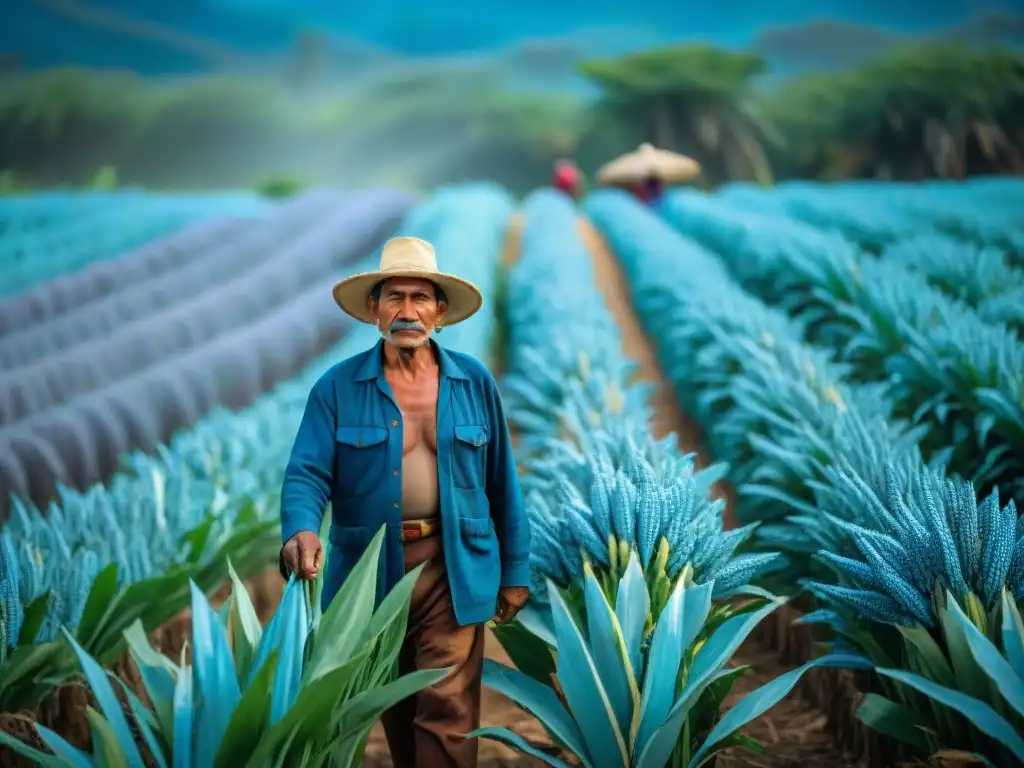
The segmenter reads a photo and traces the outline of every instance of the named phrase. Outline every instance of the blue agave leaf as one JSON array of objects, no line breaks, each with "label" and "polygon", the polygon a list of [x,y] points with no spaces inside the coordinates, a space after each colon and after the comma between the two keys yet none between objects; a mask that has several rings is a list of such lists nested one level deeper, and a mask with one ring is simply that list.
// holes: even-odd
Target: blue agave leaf
[{"label": "blue agave leaf", "polygon": [[635,553],[631,553],[630,560],[623,576],[619,582],[616,598],[616,618],[621,628],[635,679],[639,680],[642,674],[643,661],[642,646],[647,618],[650,612],[650,598],[645,578]]},{"label": "blue agave leaf", "polygon": [[745,640],[750,633],[762,620],[786,601],[779,599],[755,611],[731,617],[721,624],[695,655],[681,699],[691,690],[704,686],[714,673],[727,663],[737,649]]},{"label": "blue agave leaf", "polygon": [[979,730],[999,742],[1013,753],[1019,760],[1024,761],[1024,740],[1012,725],[1000,716],[986,703],[958,691],[937,684],[919,675],[902,670],[880,668],[876,670],[879,674],[910,686],[939,703],[949,707],[960,713]]},{"label": "blue agave leaf", "polygon": [[503,694],[536,717],[553,736],[582,760],[587,765],[590,761],[583,735],[579,727],[561,703],[552,688],[518,671],[503,666],[489,659],[485,659],[483,669],[483,683]]},{"label": "blue agave leaf", "polygon": [[709,685],[730,674],[731,670],[721,669],[706,677],[699,685],[686,687],[665,720],[647,742],[639,757],[634,756],[634,765],[638,768],[665,768],[679,740],[679,736],[686,718],[691,708],[695,705],[701,694]]},{"label": "blue agave leaf", "polygon": [[1001,632],[1003,647],[1008,660],[1019,678],[1024,679],[1024,623],[1008,590],[1004,590],[1002,597],[1002,621]]},{"label": "blue agave leaf", "polygon": [[132,732],[116,695],[102,667],[84,651],[71,634],[65,629],[64,634],[79,660],[82,670],[97,701],[101,710],[123,750],[126,757],[130,763],[142,765],[142,758],[136,746]]},{"label": "blue agave leaf", "polygon": [[640,727],[635,748],[636,753],[642,754],[653,733],[663,724],[675,702],[677,681],[685,652],[692,645],[704,624],[711,607],[714,584],[694,585],[688,588],[680,578],[667,604],[660,616],[654,630],[644,682]]},{"label": "blue agave leaf", "polygon": [[157,718],[165,732],[171,732],[173,721],[173,701],[175,689],[175,676],[181,673],[164,655],[157,652],[151,645],[140,620],[136,620],[124,633],[131,655],[138,669],[147,694]]},{"label": "blue agave leaf", "polygon": [[947,600],[947,609],[951,617],[960,626],[975,662],[993,682],[1007,702],[1018,713],[1024,717],[1024,681],[1017,674],[1008,661],[1001,656],[998,650],[975,626],[967,617],[954,599],[950,595]]},{"label": "blue agave leaf", "polygon": [[712,748],[737,730],[760,716],[776,704],[788,694],[806,671],[814,667],[828,667],[869,669],[873,667],[868,660],[858,654],[831,654],[811,661],[780,676],[750,693],[726,712],[708,735],[703,743],[693,756],[687,768],[697,768]]},{"label": "blue agave leaf", "polygon": [[279,650],[284,637],[287,631],[287,622],[281,609],[290,599],[290,595],[298,589],[298,582],[293,574],[289,577],[289,581],[285,588],[281,603],[262,633],[259,639],[259,645],[246,682],[247,687],[272,653]]},{"label": "blue agave leaf", "polygon": [[173,702],[173,744],[174,768],[191,768],[196,762],[194,751],[194,733],[196,704],[193,697],[193,688],[192,669],[186,667],[181,670],[176,683]]},{"label": "blue agave leaf", "polygon": [[[46,768],[66,768],[70,765],[74,768],[78,766],[70,761],[61,759],[54,755],[34,748],[17,738],[0,731],[0,747],[6,747],[15,753],[33,761],[37,765]],[[84,764],[91,767],[92,762]]]},{"label": "blue agave leaf", "polygon": [[48,728],[37,724],[36,728],[42,740],[53,752],[62,764],[75,768],[95,768],[93,761],[90,757],[73,746],[62,737]]},{"label": "blue agave leaf", "polygon": [[159,768],[167,768],[167,763],[163,752],[162,743],[157,737],[151,724],[157,721],[145,705],[134,693],[122,679],[116,678],[128,702],[133,716],[146,744]]},{"label": "blue agave leaf", "polygon": [[592,571],[587,566],[584,587],[589,646],[611,704],[620,732],[629,734],[634,712],[639,703],[639,693],[621,630],[614,613]]},{"label": "blue agave leaf", "polygon": [[304,584],[292,581],[298,588],[292,588],[277,611],[283,614],[284,630],[271,695],[270,725],[274,725],[290,710],[298,695],[302,676],[308,626]]},{"label": "blue agave leaf", "polygon": [[192,604],[192,662],[194,683],[199,702],[195,739],[195,761],[201,765],[212,764],[230,719],[240,699],[241,695],[230,647],[224,629],[202,591],[190,581]]},{"label": "blue agave leaf", "polygon": [[[468,734],[467,738],[477,738],[488,739],[508,745],[517,751],[535,758],[545,764],[557,768],[572,768],[569,764],[536,748],[520,736],[507,728],[499,727],[484,727],[476,730]],[[584,768],[590,768],[594,764],[587,762],[583,762]]]},{"label": "blue agave leaf", "polygon": [[533,599],[520,611],[516,618],[526,629],[549,645],[553,649],[558,649],[553,620],[550,610],[543,610],[536,605]]},{"label": "blue agave leaf", "polygon": [[629,760],[626,739],[618,727],[612,706],[598,670],[579,629],[576,625],[561,595],[553,584],[548,585],[556,633],[558,653],[556,664],[558,678],[574,719],[580,726],[589,753],[593,758],[595,766],[628,766]]}]

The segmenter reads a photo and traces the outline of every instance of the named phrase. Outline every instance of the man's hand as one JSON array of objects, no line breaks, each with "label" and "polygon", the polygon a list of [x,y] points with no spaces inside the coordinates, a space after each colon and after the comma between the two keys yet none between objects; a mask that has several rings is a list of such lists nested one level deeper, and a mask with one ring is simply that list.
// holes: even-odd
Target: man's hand
[{"label": "man's hand", "polygon": [[530,595],[529,587],[503,587],[499,592],[497,610],[494,620],[495,624],[504,625],[511,621],[526,604]]},{"label": "man's hand", "polygon": [[286,578],[293,572],[297,578],[305,580],[313,580],[317,577],[323,558],[323,549],[319,537],[311,531],[300,531],[288,540],[282,549],[281,555],[282,575]]}]

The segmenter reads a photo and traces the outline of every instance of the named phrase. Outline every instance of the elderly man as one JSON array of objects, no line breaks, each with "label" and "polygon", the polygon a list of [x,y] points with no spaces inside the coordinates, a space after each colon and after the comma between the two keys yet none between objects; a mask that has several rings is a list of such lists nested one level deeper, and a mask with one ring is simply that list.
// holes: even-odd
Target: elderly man
[{"label": "elderly man", "polygon": [[375,324],[383,338],[373,348],[338,363],[317,381],[310,394],[286,472],[281,501],[284,569],[306,579],[315,578],[323,560],[318,534],[326,504],[331,501],[333,514],[323,596],[325,607],[382,523],[388,525],[377,592],[387,591],[408,571],[425,562],[413,594],[399,672],[452,667],[451,675],[390,711],[383,720],[395,766],[476,766],[477,741],[461,738],[478,726],[485,621],[509,622],[529,599],[529,534],[508,431],[495,381],[479,360],[438,346],[431,334],[468,318],[480,308],[483,298],[472,283],[438,271],[433,246],[415,237],[390,239],[383,249],[379,271],[352,276],[334,286],[334,298],[342,309],[360,321]]}]

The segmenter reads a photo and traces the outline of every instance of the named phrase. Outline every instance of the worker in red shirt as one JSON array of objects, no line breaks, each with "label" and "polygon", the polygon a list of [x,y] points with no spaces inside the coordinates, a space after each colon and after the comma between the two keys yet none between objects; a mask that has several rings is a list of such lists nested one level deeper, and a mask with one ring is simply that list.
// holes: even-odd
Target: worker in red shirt
[{"label": "worker in red shirt", "polygon": [[574,200],[578,200],[582,194],[583,188],[582,175],[577,165],[570,160],[560,159],[555,164],[552,186],[568,195]]}]

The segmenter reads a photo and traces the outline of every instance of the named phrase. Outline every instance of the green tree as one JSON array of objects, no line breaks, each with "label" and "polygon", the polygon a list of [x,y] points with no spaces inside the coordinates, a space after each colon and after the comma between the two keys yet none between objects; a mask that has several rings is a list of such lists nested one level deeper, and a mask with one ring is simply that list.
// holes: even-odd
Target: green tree
[{"label": "green tree", "polygon": [[936,177],[962,177],[973,174],[1024,170],[1024,131],[1024,56],[1000,48],[977,50],[958,45],[940,44],[905,48],[846,74],[805,78],[784,85],[770,105],[771,114],[789,140],[789,150],[803,154],[789,158],[797,175],[814,175],[814,164],[827,175],[914,179]]},{"label": "green tree", "polygon": [[641,141],[649,141],[662,148],[689,153],[701,162],[710,178],[754,178],[763,182],[771,181],[772,172],[765,149],[765,143],[778,137],[762,114],[760,99],[755,89],[756,80],[767,70],[765,60],[757,54],[731,52],[704,45],[692,45],[650,51],[616,59],[582,62],[579,67],[580,73],[600,88],[602,95],[595,108],[594,127],[616,123],[621,138],[629,137],[629,150]]}]

